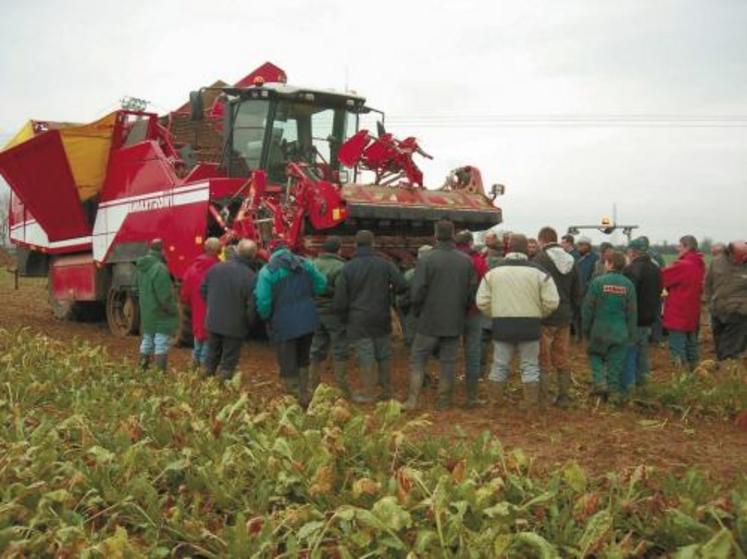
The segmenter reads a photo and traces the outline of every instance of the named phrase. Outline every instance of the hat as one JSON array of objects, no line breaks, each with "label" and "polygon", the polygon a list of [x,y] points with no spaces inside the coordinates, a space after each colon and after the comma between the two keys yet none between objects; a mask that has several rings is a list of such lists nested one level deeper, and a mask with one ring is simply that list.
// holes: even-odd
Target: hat
[{"label": "hat", "polygon": [[590,237],[586,236],[579,236],[576,240],[576,244],[586,244],[591,245],[592,243]]},{"label": "hat", "polygon": [[647,251],[650,247],[650,242],[648,237],[646,236],[641,236],[636,239],[643,243],[643,250]]},{"label": "hat", "polygon": [[268,247],[269,251],[272,253],[278,250],[283,248],[287,248],[287,246],[285,240],[281,239],[274,239],[269,242]]},{"label": "hat", "polygon": [[628,249],[637,251],[638,252],[646,252],[648,245],[643,239],[639,237],[630,241],[628,245]]}]

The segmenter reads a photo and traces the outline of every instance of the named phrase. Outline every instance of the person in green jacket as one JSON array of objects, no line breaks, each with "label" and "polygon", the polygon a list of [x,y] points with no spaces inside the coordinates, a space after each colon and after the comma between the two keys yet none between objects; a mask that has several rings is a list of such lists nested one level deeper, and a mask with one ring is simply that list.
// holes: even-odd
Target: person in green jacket
[{"label": "person in green jacket", "polygon": [[171,338],[178,325],[178,313],[175,293],[171,276],[163,255],[163,243],[159,238],[151,241],[148,253],[136,261],[136,277],[142,336],[140,348],[140,365],[143,371],[147,370],[153,358],[157,368],[162,372],[166,372],[168,351],[171,344]]},{"label": "person in green jacket", "polygon": [[628,346],[634,342],[637,329],[637,315],[635,287],[631,281],[622,274],[626,261],[622,253],[616,251],[611,254],[606,264],[607,273],[592,280],[582,306],[582,320],[583,332],[589,341],[587,351],[589,355],[592,369],[593,394],[606,400],[610,393],[617,399],[623,397],[621,379]]},{"label": "person in green jacket", "polygon": [[309,382],[312,393],[320,381],[322,365],[326,360],[331,348],[333,357],[333,367],[336,385],[346,397],[350,397],[350,390],[347,380],[347,365],[349,354],[349,349],[345,331],[345,327],[338,315],[332,311],[332,300],[334,296],[335,285],[345,263],[340,253],[341,249],[341,239],[337,236],[330,236],[325,239],[319,254],[312,262],[327,279],[327,286],[324,292],[316,296],[316,305],[319,316],[319,323],[313,337],[310,353]]}]

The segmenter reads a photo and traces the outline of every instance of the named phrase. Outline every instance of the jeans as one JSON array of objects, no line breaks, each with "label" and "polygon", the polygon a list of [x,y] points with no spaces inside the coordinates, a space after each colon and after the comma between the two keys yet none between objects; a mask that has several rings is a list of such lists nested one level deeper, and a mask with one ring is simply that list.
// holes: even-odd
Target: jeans
[{"label": "jeans", "polygon": [[596,386],[606,386],[611,393],[621,393],[623,389],[621,384],[622,376],[629,345],[610,345],[604,354],[599,354],[595,353],[589,355],[592,369],[592,383]]},{"label": "jeans", "polygon": [[649,355],[649,338],[651,334],[651,327],[638,327],[635,341],[628,349],[621,382],[623,391],[634,385],[641,386],[645,385],[650,372]]},{"label": "jeans", "polygon": [[143,355],[160,355],[167,354],[172,340],[168,334],[157,333],[153,334],[143,334],[139,352]]},{"label": "jeans", "polygon": [[430,357],[437,354],[440,365],[440,377],[439,386],[449,387],[453,385],[459,346],[459,337],[439,337],[424,335],[419,333],[415,335],[411,351],[410,360],[410,367],[412,372],[424,375],[427,362]]},{"label": "jeans", "polygon": [[480,377],[481,369],[482,337],[482,315],[478,313],[473,316],[466,316],[463,340],[466,378],[467,382],[476,383]]},{"label": "jeans", "polygon": [[359,366],[362,370],[371,367],[375,362],[380,363],[384,361],[388,361],[391,357],[391,339],[389,333],[383,336],[372,338],[363,338],[353,341],[353,345],[356,352]]},{"label": "jeans", "polygon": [[310,349],[312,344],[312,340],[314,335],[310,333],[296,338],[278,342],[275,345],[276,355],[280,371],[281,378],[291,378],[298,377],[300,368],[308,367],[310,363]]},{"label": "jeans", "polygon": [[331,347],[334,362],[346,362],[348,359],[348,343],[346,337],[345,328],[340,319],[333,315],[319,314],[320,322],[318,327],[313,336],[310,352],[312,362],[320,363],[326,360]]},{"label": "jeans", "polygon": [[492,382],[506,382],[511,362],[514,352],[518,349],[520,360],[520,364],[521,378],[523,383],[530,383],[539,382],[540,375],[539,358],[539,340],[515,343],[496,341],[493,342],[494,351],[493,364],[489,379]]},{"label": "jeans", "polygon": [[192,356],[193,362],[202,365],[206,364],[208,344],[207,339],[201,340],[195,337],[193,341],[193,347]]},{"label": "jeans", "polygon": [[230,379],[233,375],[235,369],[239,361],[241,348],[244,340],[240,338],[231,337],[209,332],[207,341],[208,345],[206,360],[205,364],[207,375],[213,375],[219,368],[222,379]]},{"label": "jeans", "polygon": [[691,370],[697,366],[699,357],[698,352],[698,335],[697,331],[693,331],[689,332],[670,330],[669,335],[669,349],[670,357],[672,361],[681,365],[688,365]]}]

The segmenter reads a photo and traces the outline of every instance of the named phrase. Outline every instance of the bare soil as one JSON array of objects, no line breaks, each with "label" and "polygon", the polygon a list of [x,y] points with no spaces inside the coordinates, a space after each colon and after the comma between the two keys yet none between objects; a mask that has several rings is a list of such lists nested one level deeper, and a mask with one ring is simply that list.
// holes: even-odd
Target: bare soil
[{"label": "bare soil", "polygon": [[[575,460],[593,475],[601,476],[610,471],[630,468],[642,463],[678,474],[691,467],[699,467],[725,486],[732,485],[747,469],[747,432],[736,427],[731,420],[682,418],[666,412],[650,410],[634,405],[619,410],[606,405],[596,406],[587,396],[590,374],[584,348],[574,344],[572,354],[576,401],[570,410],[549,409],[543,421],[526,419],[524,413],[519,410],[520,386],[517,374],[513,374],[509,399],[504,409],[496,411],[483,407],[472,411],[457,407],[445,412],[434,411],[435,390],[427,389],[421,412],[432,422],[428,433],[449,438],[475,436],[485,430],[493,431],[507,448],[522,448],[534,461],[534,467],[540,472],[550,471],[570,460]],[[111,356],[137,356],[138,337],[114,338],[103,323],[62,322],[53,318],[47,301],[46,280],[21,278],[20,289],[15,292],[11,275],[0,270],[0,328],[11,329],[26,327],[60,340],[81,339],[106,346]],[[251,341],[245,346],[240,364],[243,386],[263,401],[281,394],[273,350],[267,342]],[[393,374],[396,395],[406,396],[408,356],[406,350],[398,339],[395,343]],[[652,352],[654,381],[671,375],[665,348],[653,347]],[[171,367],[186,368],[191,360],[189,348],[175,348],[171,354]],[[710,340],[703,340],[703,351],[707,359],[713,355]],[[460,385],[455,404],[460,407],[465,399]],[[357,369],[351,365],[352,383],[357,385]],[[324,380],[332,382],[331,370],[326,370]]]}]

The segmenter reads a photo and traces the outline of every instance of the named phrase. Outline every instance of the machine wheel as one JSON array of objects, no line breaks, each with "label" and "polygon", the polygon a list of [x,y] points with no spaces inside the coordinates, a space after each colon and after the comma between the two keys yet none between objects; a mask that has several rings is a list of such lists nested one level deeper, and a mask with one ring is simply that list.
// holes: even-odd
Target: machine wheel
[{"label": "machine wheel", "polygon": [[128,335],[138,333],[140,320],[138,302],[130,290],[111,288],[107,296],[106,311],[107,322],[110,330],[116,337],[124,337]]},{"label": "machine wheel", "polygon": [[178,305],[179,321],[179,330],[178,328],[176,343],[178,347],[193,347],[194,339],[192,329],[192,324],[191,309],[189,305],[179,301]]}]

